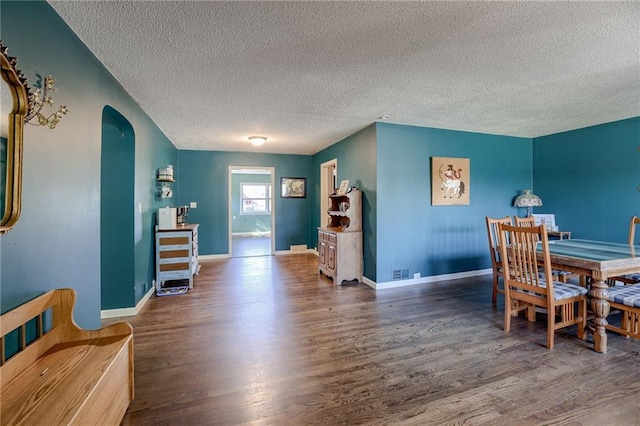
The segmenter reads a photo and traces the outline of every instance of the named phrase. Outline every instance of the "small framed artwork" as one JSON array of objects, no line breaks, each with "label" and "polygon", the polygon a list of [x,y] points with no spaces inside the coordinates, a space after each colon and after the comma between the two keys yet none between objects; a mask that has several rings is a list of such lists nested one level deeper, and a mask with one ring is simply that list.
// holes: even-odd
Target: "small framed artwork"
[{"label": "small framed artwork", "polygon": [[542,225],[546,225],[547,229],[552,231],[556,231],[557,229],[555,218],[555,214],[531,214],[534,218],[535,224],[537,226]]},{"label": "small framed artwork", "polygon": [[347,192],[349,185],[349,180],[342,180],[340,186],[337,191],[336,194],[339,195],[345,195]]},{"label": "small framed artwork", "polygon": [[431,191],[432,205],[436,206],[459,205],[470,205],[470,160],[466,158],[438,157],[431,157],[431,170],[432,174],[431,179]]},{"label": "small framed artwork", "polygon": [[306,178],[298,177],[281,177],[281,198],[306,198]]}]

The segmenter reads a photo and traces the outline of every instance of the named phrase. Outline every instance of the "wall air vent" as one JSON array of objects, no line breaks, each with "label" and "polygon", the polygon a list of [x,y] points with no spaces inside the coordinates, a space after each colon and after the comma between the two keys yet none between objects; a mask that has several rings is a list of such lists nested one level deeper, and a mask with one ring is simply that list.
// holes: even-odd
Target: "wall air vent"
[{"label": "wall air vent", "polygon": [[392,270],[392,280],[406,279],[409,278],[409,269],[401,269],[397,270]]}]

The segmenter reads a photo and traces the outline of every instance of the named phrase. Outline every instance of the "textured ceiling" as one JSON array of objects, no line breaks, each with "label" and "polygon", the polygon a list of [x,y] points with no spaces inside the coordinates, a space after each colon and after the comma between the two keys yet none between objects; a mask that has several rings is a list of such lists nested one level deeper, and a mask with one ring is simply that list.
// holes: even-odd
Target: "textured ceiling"
[{"label": "textured ceiling", "polygon": [[[513,136],[534,137],[640,115],[640,2],[482,2],[246,1],[50,1],[51,5],[179,149],[312,154],[388,115],[388,122]],[[255,148],[246,140],[251,134],[269,137],[265,145]]]}]

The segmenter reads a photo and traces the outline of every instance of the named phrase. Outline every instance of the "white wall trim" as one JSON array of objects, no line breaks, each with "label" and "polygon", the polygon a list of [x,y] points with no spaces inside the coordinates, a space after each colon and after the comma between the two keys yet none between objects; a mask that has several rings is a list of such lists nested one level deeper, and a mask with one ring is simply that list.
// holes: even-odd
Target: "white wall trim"
[{"label": "white wall trim", "polygon": [[152,295],[155,291],[155,287],[151,287],[148,291],[134,307],[128,308],[122,308],[105,310],[101,310],[100,316],[102,320],[103,319],[121,317],[136,316]]},{"label": "white wall trim", "polygon": [[198,262],[212,260],[227,259],[231,257],[228,253],[226,254],[206,255],[198,255]]},{"label": "white wall trim", "polygon": [[409,279],[377,283],[363,276],[363,282],[376,290],[381,290],[408,286],[442,281],[451,280],[481,276],[492,274],[494,269],[489,268],[488,269],[467,271],[456,273],[417,278],[415,279]]},{"label": "white wall trim", "polygon": [[275,252],[274,254],[277,255],[290,255],[307,254],[309,253],[314,254],[314,252],[317,256],[317,252],[315,250],[306,248],[308,249],[300,251],[284,250],[280,250]]}]

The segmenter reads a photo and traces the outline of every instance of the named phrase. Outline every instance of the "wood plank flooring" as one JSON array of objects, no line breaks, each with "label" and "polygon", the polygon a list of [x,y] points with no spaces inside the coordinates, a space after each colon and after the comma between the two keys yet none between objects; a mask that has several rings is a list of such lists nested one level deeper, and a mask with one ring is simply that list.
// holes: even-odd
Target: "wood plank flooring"
[{"label": "wood plank flooring", "polygon": [[640,425],[640,340],[626,338],[609,333],[609,353],[600,355],[592,350],[591,335],[586,342],[577,339],[575,328],[558,331],[554,351],[545,349],[545,315],[532,325],[523,318],[514,319],[511,333],[502,331],[502,297],[496,310],[491,305],[491,276],[376,291],[363,284],[337,286],[317,272],[317,256],[308,254],[238,258],[204,262],[194,288],[182,296],[152,297],[137,317],[124,318],[134,326],[135,368],[135,394],[122,425],[229,425],[246,424],[289,425],[321,424],[325,425],[388,424],[425,425]]}]

